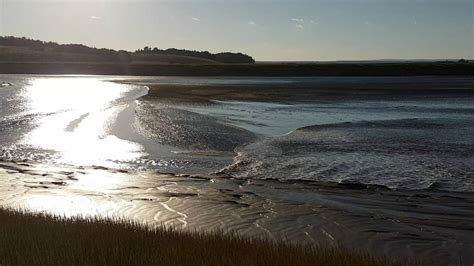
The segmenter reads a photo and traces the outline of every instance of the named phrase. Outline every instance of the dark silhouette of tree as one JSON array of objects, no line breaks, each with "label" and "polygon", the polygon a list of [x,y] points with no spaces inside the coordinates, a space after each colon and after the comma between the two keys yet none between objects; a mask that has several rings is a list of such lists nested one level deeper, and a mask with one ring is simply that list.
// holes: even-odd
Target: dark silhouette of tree
[{"label": "dark silhouette of tree", "polygon": [[[38,52],[41,54],[29,55],[38,59],[46,60],[48,55],[58,55],[63,54],[65,58],[69,58],[64,54],[70,54],[69,57],[73,59],[75,54],[78,59],[84,58],[96,61],[117,62],[130,62],[130,53],[125,51],[117,51],[109,49],[99,49],[79,44],[60,44],[52,42],[45,42],[37,40],[33,40],[28,38],[20,38],[9,36],[5,37],[0,37],[0,46],[23,48],[28,48],[34,52]],[[85,55],[88,57],[81,57],[81,55]]]},{"label": "dark silhouette of tree", "polygon": [[255,63],[255,60],[250,56],[240,53],[223,53],[213,54],[206,51],[195,51],[171,48],[164,50],[156,48],[145,47],[132,53],[127,51],[118,51],[110,49],[100,49],[79,44],[60,44],[53,42],[46,42],[22,37],[21,38],[10,36],[0,36],[0,47],[12,47],[28,49],[35,53],[18,53],[14,55],[0,54],[0,59],[5,60],[10,59],[14,61],[17,60],[26,61],[30,60],[47,61],[87,61],[110,62],[123,62],[128,63],[132,61],[134,55],[138,55],[142,54],[149,55],[170,55],[201,58],[212,60],[217,62],[238,64],[241,63]]},{"label": "dark silhouette of tree", "polygon": [[211,60],[223,63],[231,63],[235,64],[244,63],[255,63],[255,60],[251,57],[247,55],[240,53],[231,53],[229,52],[213,54],[207,51],[200,51],[180,49],[172,48],[164,50],[156,48],[156,47],[152,49],[147,46],[142,49],[135,51],[135,54],[145,54],[168,55],[172,55],[193,57],[202,58]]}]

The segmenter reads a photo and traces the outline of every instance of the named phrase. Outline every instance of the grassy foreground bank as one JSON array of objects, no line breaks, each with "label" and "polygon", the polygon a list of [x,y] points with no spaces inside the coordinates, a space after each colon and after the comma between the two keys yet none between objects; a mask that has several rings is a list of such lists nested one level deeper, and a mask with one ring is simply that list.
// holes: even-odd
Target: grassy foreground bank
[{"label": "grassy foreground bank", "polygon": [[133,223],[94,219],[68,219],[8,210],[0,209],[0,265],[354,265],[416,265],[389,261],[385,259],[352,254],[348,252],[336,249],[316,248],[304,248],[236,236],[217,234],[188,233],[167,229],[148,229]]}]

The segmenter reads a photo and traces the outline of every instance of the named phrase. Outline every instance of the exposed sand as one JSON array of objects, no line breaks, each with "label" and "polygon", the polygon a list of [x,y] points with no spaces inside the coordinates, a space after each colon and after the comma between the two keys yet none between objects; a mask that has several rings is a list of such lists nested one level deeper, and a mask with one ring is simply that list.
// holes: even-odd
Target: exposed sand
[{"label": "exposed sand", "polygon": [[[388,77],[386,83],[382,80],[375,82],[369,80],[359,79],[354,81],[331,79],[326,80],[323,78],[315,82],[286,83],[268,85],[264,84],[195,85],[183,84],[149,84],[150,90],[145,99],[149,98],[164,103],[210,103],[214,100],[277,102],[303,102],[328,101],[354,99],[384,99],[388,97],[414,97],[418,95],[424,96],[431,94],[442,94],[447,95],[451,94],[468,93],[474,89],[472,82],[453,78],[447,78],[441,81],[432,81],[427,77],[418,81],[405,80],[401,79],[391,80]],[[146,84],[146,80],[141,81]]]},{"label": "exposed sand", "polygon": [[467,193],[446,193],[435,190],[406,192],[389,190],[383,187],[352,184],[287,183],[255,180],[249,181],[215,177],[211,179],[188,176],[177,176],[143,172],[129,172],[98,167],[89,168],[38,164],[26,162],[0,162],[0,177],[2,181],[0,188],[1,206],[21,208],[70,216],[81,215],[98,215],[104,217],[123,217],[152,225],[167,225],[190,230],[229,230],[248,235],[267,237],[271,239],[286,239],[300,243],[311,243],[337,245],[396,257],[401,256],[431,258],[437,262],[461,261],[468,263],[473,262],[474,236],[473,194]]},{"label": "exposed sand", "polygon": [[[470,193],[440,191],[435,185],[428,189],[416,191],[393,191],[383,186],[295,181],[253,180],[230,179],[224,172],[209,178],[161,174],[149,171],[130,172],[101,167],[83,167],[22,162],[0,161],[0,205],[7,207],[26,208],[30,210],[51,212],[60,215],[93,215],[123,217],[153,225],[167,225],[190,230],[231,230],[244,234],[305,243],[336,245],[396,257],[400,256],[426,258],[445,264],[461,262],[467,265],[474,263],[474,195]],[[114,128],[118,137],[127,138],[127,131],[136,114],[149,120],[141,120],[140,133],[151,142],[185,146],[179,153],[201,156],[223,157],[223,164],[231,163],[235,148],[258,137],[246,131],[197,114],[175,108],[175,104],[212,104],[216,100],[266,101],[277,102],[331,101],[357,98],[418,97],[435,94],[449,95],[469,92],[473,88],[471,82],[456,81],[454,77],[444,82],[433,83],[428,79],[416,84],[402,81],[405,89],[399,89],[399,84],[372,85],[364,80],[350,88],[345,84],[320,83],[309,86],[304,84],[280,85],[270,87],[263,85],[254,86],[150,85],[150,94],[140,99],[138,106],[132,105],[119,115],[120,127]],[[75,120],[66,129],[73,130],[80,120]]]},{"label": "exposed sand", "polygon": [[[454,262],[474,263],[474,213],[472,209],[474,194],[440,191],[435,185],[429,189],[416,191],[394,191],[382,186],[309,182],[291,182],[227,179],[224,172],[219,173],[224,176],[200,183],[200,189],[214,191],[206,196],[197,192],[200,196],[185,203],[185,199],[176,200],[181,202],[189,224],[203,230],[210,229],[209,225],[218,225],[220,229],[235,230],[240,233],[265,236],[277,239],[287,239],[300,243],[334,244],[391,256],[423,257],[446,264]],[[163,108],[171,108],[175,105],[214,104],[219,101],[294,102],[319,102],[349,100],[423,99],[427,97],[458,97],[472,91],[472,83],[454,78],[434,82],[427,77],[417,82],[401,79],[394,81],[372,83],[366,80],[331,82],[290,84],[252,85],[213,85],[147,84],[150,89],[149,94],[141,99],[144,103]],[[201,205],[204,198],[207,204]]]},{"label": "exposed sand", "polygon": [[187,149],[195,151],[210,151],[227,152],[232,153],[237,146],[254,141],[257,137],[253,133],[243,129],[221,123],[216,119],[206,116],[180,109],[152,104],[146,101],[135,108],[135,112],[137,119],[137,130],[143,135],[150,139],[162,144],[171,145],[175,147]]}]

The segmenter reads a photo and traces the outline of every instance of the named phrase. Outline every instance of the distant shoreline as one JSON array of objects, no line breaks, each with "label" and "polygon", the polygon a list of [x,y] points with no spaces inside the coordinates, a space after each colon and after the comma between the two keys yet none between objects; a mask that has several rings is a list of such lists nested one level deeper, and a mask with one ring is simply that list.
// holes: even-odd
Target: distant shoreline
[{"label": "distant shoreline", "polygon": [[409,63],[348,63],[344,64],[332,63],[268,63],[246,64],[172,64],[137,64],[107,63],[91,63],[15,62],[0,62],[0,74],[70,74],[148,76],[262,76],[267,77],[290,76],[403,76],[427,76],[431,75],[454,76],[474,76],[474,64],[470,63],[449,62]]}]

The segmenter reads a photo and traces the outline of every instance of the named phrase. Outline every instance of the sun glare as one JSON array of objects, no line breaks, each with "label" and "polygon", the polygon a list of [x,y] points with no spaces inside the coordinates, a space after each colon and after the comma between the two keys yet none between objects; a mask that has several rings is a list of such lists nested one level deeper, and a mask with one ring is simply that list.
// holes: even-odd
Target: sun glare
[{"label": "sun glare", "polygon": [[38,117],[38,127],[25,137],[22,143],[38,148],[58,152],[56,160],[63,163],[70,163],[78,165],[106,165],[115,166],[114,161],[130,161],[138,158],[143,155],[141,146],[137,144],[118,138],[111,133],[113,129],[111,126],[121,111],[128,105],[117,103],[128,89],[123,85],[106,82],[91,78],[47,78],[34,80],[24,91],[25,98],[29,99],[27,109],[32,113],[45,115]]}]

